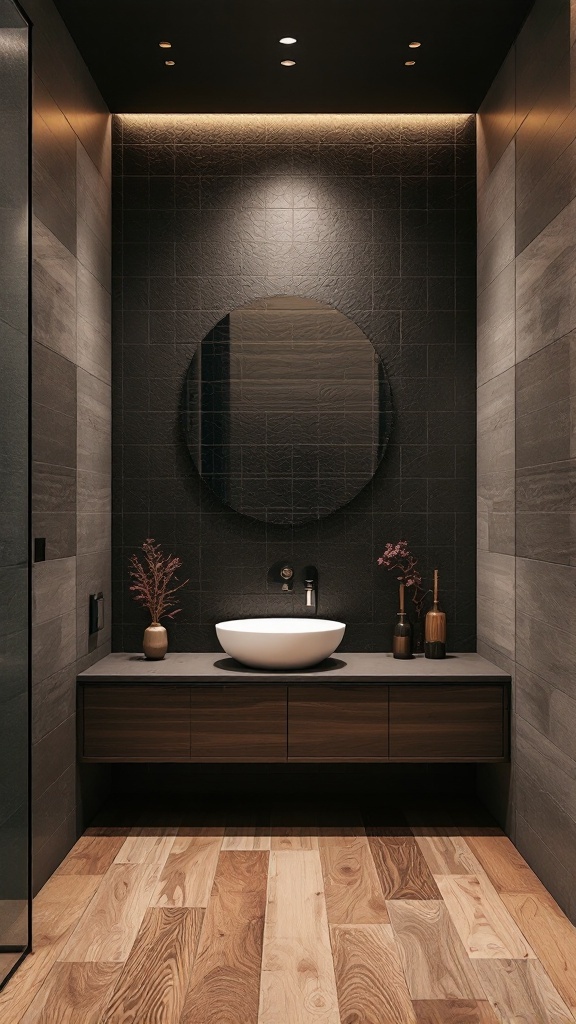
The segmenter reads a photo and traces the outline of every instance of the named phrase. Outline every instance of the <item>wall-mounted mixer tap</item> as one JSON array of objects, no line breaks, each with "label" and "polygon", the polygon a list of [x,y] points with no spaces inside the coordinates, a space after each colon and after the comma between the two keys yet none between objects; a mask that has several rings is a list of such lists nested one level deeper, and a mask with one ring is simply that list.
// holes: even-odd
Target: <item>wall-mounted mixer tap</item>
[{"label": "wall-mounted mixer tap", "polygon": [[294,572],[291,566],[285,565],[280,569],[280,576],[282,580],[282,591],[286,592],[292,590],[292,581]]},{"label": "wall-mounted mixer tap", "polygon": [[316,593],[315,588],[314,581],[310,579],[305,580],[306,598],[306,607],[315,610],[316,608]]}]

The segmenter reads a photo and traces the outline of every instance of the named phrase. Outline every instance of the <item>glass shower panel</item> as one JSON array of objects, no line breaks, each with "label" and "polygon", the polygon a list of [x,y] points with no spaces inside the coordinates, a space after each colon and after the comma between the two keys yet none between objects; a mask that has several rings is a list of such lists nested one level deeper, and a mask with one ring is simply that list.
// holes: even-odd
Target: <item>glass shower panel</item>
[{"label": "glass shower panel", "polygon": [[29,363],[30,341],[29,318],[29,156],[30,118],[29,85],[29,24],[13,0],[0,0],[0,986],[30,949],[29,753],[30,745],[29,677],[30,673],[29,640]]}]

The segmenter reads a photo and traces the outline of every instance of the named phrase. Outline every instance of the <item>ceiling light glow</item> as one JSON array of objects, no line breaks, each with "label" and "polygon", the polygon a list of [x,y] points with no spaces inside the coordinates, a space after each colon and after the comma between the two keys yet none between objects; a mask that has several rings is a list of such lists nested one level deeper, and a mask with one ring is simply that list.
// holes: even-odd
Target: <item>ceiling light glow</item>
[{"label": "ceiling light glow", "polygon": [[165,63],[166,66],[173,66],[175,65],[175,61],[173,60],[166,60]]},{"label": "ceiling light glow", "polygon": [[278,41],[282,44],[289,45],[296,43],[296,38],[288,36],[283,37]]},{"label": "ceiling light glow", "polygon": [[421,45],[421,43],[417,41],[413,41],[408,44],[409,46],[409,48],[419,48]]},{"label": "ceiling light glow", "polygon": [[405,61],[405,66],[414,66],[416,62],[413,60],[408,60],[410,61]]},{"label": "ceiling light glow", "polygon": [[283,60],[280,62],[282,66],[291,67],[295,65],[297,63],[293,60]]},{"label": "ceiling light glow", "polygon": [[166,41],[161,41],[159,44],[160,48],[162,48],[166,49],[171,48],[172,44],[170,42]]}]

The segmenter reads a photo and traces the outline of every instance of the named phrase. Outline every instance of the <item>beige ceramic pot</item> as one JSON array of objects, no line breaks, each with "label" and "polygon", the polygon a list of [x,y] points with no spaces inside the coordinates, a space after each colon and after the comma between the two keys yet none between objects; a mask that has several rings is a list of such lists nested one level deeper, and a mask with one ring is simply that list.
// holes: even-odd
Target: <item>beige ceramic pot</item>
[{"label": "beige ceramic pot", "polygon": [[152,660],[160,660],[164,658],[168,648],[167,632],[165,627],[156,622],[152,622],[146,629],[144,633],[143,644],[143,651],[147,659]]}]

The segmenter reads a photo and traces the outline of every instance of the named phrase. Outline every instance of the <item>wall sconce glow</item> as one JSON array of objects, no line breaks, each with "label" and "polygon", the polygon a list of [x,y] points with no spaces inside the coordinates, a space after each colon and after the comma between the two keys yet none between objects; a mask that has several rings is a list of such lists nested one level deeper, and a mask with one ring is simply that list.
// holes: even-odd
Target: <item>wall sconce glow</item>
[{"label": "wall sconce glow", "polygon": [[413,60],[408,60],[410,61],[405,61],[405,66],[414,66],[416,62]]},{"label": "wall sconce glow", "polygon": [[409,48],[419,48],[421,45],[421,43],[417,41],[413,41],[408,44],[409,46]]},{"label": "wall sconce glow", "polygon": [[280,62],[282,66],[291,67],[295,65],[297,63],[293,60],[283,60]]},{"label": "wall sconce glow", "polygon": [[278,41],[282,44],[289,45],[296,43],[296,38],[288,36],[283,37]]},{"label": "wall sconce glow", "polygon": [[173,66],[175,65],[175,61],[173,60],[166,60],[165,63],[166,66]]},{"label": "wall sconce glow", "polygon": [[160,48],[162,48],[166,49],[171,48],[172,44],[170,42],[166,41],[161,41],[159,44]]}]

